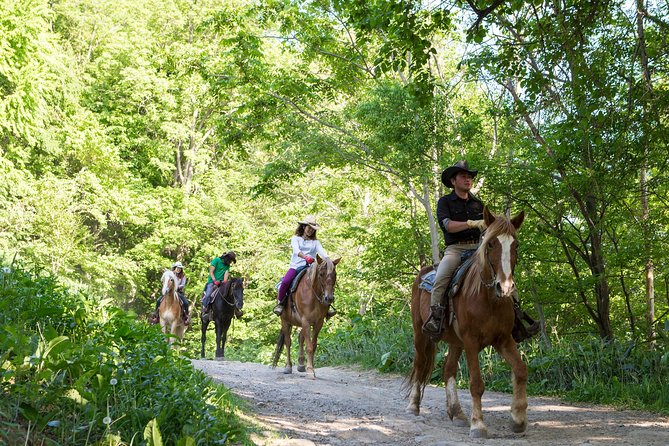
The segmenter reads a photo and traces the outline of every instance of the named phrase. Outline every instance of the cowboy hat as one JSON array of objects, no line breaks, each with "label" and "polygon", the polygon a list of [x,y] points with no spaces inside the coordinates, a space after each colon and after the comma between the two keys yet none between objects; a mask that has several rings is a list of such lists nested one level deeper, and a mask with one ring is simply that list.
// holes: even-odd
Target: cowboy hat
[{"label": "cowboy hat", "polygon": [[442,172],[441,176],[441,180],[443,184],[451,188],[454,187],[450,180],[454,176],[458,173],[462,171],[469,173],[473,177],[477,176],[478,171],[469,169],[467,161],[463,160],[460,160],[453,165],[447,168]]},{"label": "cowboy hat", "polygon": [[307,225],[311,226],[314,230],[316,230],[320,229],[320,225],[316,222],[315,217],[311,215],[305,217],[302,221],[298,221],[299,224],[303,225]]},{"label": "cowboy hat", "polygon": [[172,266],[172,269],[178,268],[177,267],[182,269],[184,268],[182,263],[179,261],[175,262]]},{"label": "cowboy hat", "polygon": [[231,263],[236,263],[236,255],[234,251],[229,251],[220,256],[222,258],[227,256],[230,260]]}]

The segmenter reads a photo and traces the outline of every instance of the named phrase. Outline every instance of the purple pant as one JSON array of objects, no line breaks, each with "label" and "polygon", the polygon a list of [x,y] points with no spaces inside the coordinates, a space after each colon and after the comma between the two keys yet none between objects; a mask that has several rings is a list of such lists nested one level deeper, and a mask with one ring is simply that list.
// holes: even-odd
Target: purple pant
[{"label": "purple pant", "polygon": [[290,268],[286,273],[281,281],[279,289],[278,296],[279,303],[283,303],[288,291],[292,281],[293,281],[297,274],[297,269]]}]

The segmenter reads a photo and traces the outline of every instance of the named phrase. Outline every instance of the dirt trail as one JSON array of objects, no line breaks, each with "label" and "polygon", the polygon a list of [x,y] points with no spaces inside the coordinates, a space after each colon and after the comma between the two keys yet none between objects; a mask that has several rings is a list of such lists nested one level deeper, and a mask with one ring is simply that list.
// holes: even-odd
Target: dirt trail
[{"label": "dirt trail", "polygon": [[[316,380],[307,379],[304,373],[282,374],[282,368],[273,369],[266,365],[228,361],[192,360],[193,364],[249,402],[256,414],[255,420],[265,427],[265,433],[252,438],[255,443],[261,445],[330,445],[335,446],[382,445],[454,446],[475,444],[500,445],[632,445],[669,446],[669,418],[636,411],[618,411],[608,407],[567,404],[556,399],[529,398],[528,428],[525,434],[513,434],[509,427],[510,395],[487,391],[483,398],[484,415],[490,439],[485,440],[470,440],[468,427],[455,426],[445,414],[445,392],[443,388],[427,386],[419,417],[404,413],[407,402],[401,391],[402,377],[346,368],[316,368]],[[459,395],[464,411],[469,414],[471,399],[468,391],[460,389]]]}]

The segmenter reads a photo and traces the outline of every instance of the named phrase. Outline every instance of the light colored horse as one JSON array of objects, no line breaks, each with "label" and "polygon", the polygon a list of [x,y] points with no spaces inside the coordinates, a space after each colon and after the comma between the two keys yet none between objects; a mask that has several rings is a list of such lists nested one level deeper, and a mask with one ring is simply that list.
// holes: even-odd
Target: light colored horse
[{"label": "light colored horse", "polygon": [[181,302],[177,293],[177,278],[173,271],[166,269],[163,274],[161,279],[162,283],[162,301],[159,307],[159,316],[161,328],[164,334],[168,335],[167,341],[171,346],[175,339],[183,340],[186,328],[182,316],[182,311]]},{"label": "light colored horse", "polygon": [[[484,218],[487,228],[478,250],[474,254],[473,263],[462,279],[458,292],[452,299],[453,322],[442,333],[440,340],[448,342],[448,351],[443,368],[443,377],[446,387],[448,417],[457,423],[466,424],[467,419],[461,408],[457,393],[456,380],[457,367],[461,353],[465,352],[470,378],[470,391],[472,398],[472,408],[470,420],[470,438],[487,438],[487,429],[483,419],[481,400],[484,390],[479,361],[479,352],[487,346],[493,346],[511,367],[513,388],[513,396],[511,406],[511,428],[515,433],[525,432],[527,425],[527,409],[526,386],[528,374],[526,365],[522,360],[512,336],[515,316],[513,298],[515,287],[513,276],[517,255],[517,243],[516,232],[524,220],[524,212],[520,213],[510,220],[503,216],[495,216],[485,207]],[[431,378],[434,366],[437,343],[422,331],[422,327],[429,314],[430,293],[419,287],[422,276],[432,270],[431,266],[422,269],[413,284],[411,306],[414,334],[415,352],[412,371],[407,383],[410,392],[407,412],[418,415],[424,388]]]},{"label": "light colored horse", "polygon": [[336,266],[340,260],[322,259],[317,256],[317,263],[310,266],[294,292],[290,295],[285,308],[281,315],[282,328],[278,339],[272,366],[277,365],[284,343],[286,348],[286,365],[284,370],[286,374],[292,373],[292,366],[290,349],[292,326],[300,327],[299,344],[298,372],[305,371],[304,362],[304,348],[306,342],[307,360],[306,373],[309,378],[315,379],[314,358],[319,333],[322,328],[329,307],[334,301],[334,289],[336,281]]}]

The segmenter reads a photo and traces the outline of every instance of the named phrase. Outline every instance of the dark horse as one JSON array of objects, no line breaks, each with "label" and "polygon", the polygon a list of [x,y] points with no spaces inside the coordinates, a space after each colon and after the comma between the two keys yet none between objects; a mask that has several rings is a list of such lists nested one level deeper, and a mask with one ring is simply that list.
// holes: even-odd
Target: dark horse
[{"label": "dark horse", "polygon": [[[215,322],[216,340],[216,351],[215,358],[220,359],[224,358],[224,352],[228,329],[230,328],[236,302],[240,309],[243,304],[243,278],[232,278],[227,283],[223,283],[214,290],[211,297],[212,299],[210,316],[212,315],[211,321]],[[206,333],[210,320],[202,320],[201,351],[201,357],[205,358],[205,349]]]},{"label": "dark horse", "polygon": [[[452,323],[446,327],[440,339],[448,343],[448,351],[443,368],[443,378],[446,386],[447,402],[447,413],[450,419],[466,424],[467,420],[461,408],[458,398],[455,378],[459,359],[464,349],[470,376],[470,391],[472,398],[472,406],[470,424],[470,438],[487,438],[487,429],[483,419],[481,400],[484,390],[479,361],[479,353],[485,346],[493,346],[512,368],[513,396],[511,406],[511,429],[517,433],[525,431],[527,426],[527,400],[526,396],[527,366],[522,360],[512,336],[514,321],[514,309],[513,296],[515,289],[513,274],[517,256],[517,243],[516,232],[524,220],[524,211],[511,219],[494,215],[485,207],[484,218],[487,227],[479,248],[475,253],[472,265],[462,278],[458,292],[451,300]],[[421,331],[423,324],[428,317],[430,301],[429,292],[419,288],[421,277],[431,270],[432,266],[422,269],[413,284],[411,306],[414,334],[415,354],[412,371],[407,381],[410,395],[406,411],[418,415],[425,385],[429,382],[434,366],[437,343]]]},{"label": "dark horse", "polygon": [[310,266],[294,292],[290,295],[285,308],[281,315],[282,327],[278,339],[273,361],[273,368],[277,365],[284,343],[286,348],[286,365],[283,373],[292,373],[292,366],[290,350],[291,346],[291,332],[293,326],[300,327],[299,346],[298,371],[305,372],[304,361],[304,345],[306,340],[307,360],[306,372],[308,377],[315,379],[314,362],[314,356],[317,346],[317,339],[324,322],[328,308],[334,301],[334,289],[336,281],[336,266],[341,259],[334,260],[317,258],[317,263]]}]

